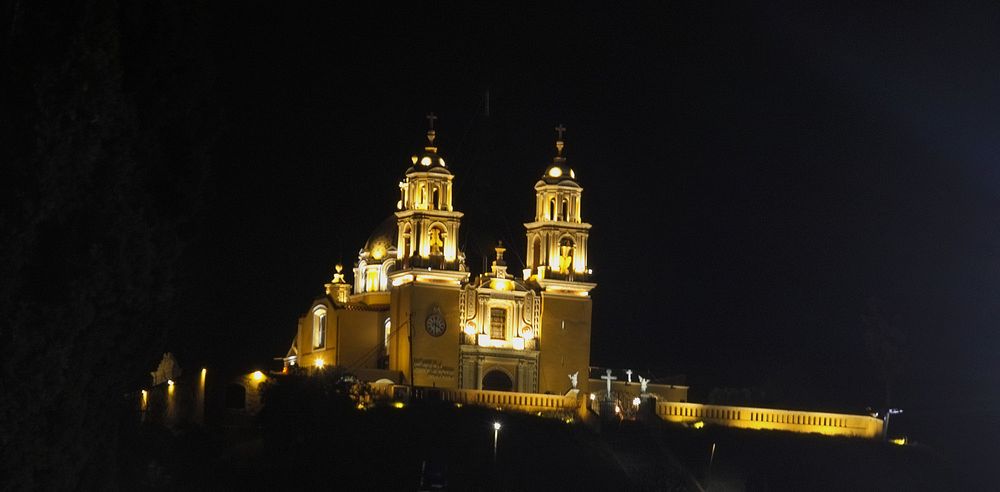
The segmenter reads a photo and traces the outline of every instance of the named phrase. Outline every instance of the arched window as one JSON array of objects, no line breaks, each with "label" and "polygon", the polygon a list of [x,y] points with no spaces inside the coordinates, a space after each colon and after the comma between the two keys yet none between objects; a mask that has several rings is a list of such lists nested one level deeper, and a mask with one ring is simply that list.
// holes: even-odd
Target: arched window
[{"label": "arched window", "polygon": [[388,350],[390,342],[391,332],[391,318],[387,318],[384,323],[384,347]]},{"label": "arched window", "polygon": [[411,256],[412,252],[412,230],[410,224],[407,223],[403,226],[402,235],[403,240],[402,243],[403,246],[402,255],[405,258]]},{"label": "arched window", "polygon": [[569,221],[569,200],[564,198],[562,201],[561,218],[561,219],[565,221]]},{"label": "arched window", "polygon": [[532,242],[532,272],[536,271],[538,266],[541,264],[541,239],[537,236],[535,236]]},{"label": "arched window", "polygon": [[556,215],[556,202],[555,198],[551,198],[549,202],[549,219],[552,220],[557,220]]},{"label": "arched window", "polygon": [[438,186],[434,186],[433,188],[430,206],[429,207],[430,210],[440,209],[440,201],[441,195],[440,190]]},{"label": "arched window", "polygon": [[320,307],[313,311],[313,338],[312,340],[314,349],[321,349],[325,347],[327,320],[327,312],[324,308]]}]

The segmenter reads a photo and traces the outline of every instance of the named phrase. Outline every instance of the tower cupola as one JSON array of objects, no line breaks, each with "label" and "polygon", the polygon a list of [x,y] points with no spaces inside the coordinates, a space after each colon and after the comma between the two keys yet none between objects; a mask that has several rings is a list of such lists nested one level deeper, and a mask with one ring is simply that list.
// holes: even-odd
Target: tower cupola
[{"label": "tower cupola", "polygon": [[582,221],[581,211],[582,187],[578,184],[576,172],[569,165],[565,154],[564,125],[555,127],[558,136],[555,143],[556,155],[534,187],[536,198],[536,213],[533,221],[525,224],[527,236],[527,264],[524,273],[526,279],[555,279],[567,281],[579,281],[587,278],[590,273],[587,263],[587,244],[591,225]]},{"label": "tower cupola", "polygon": [[428,122],[427,141],[422,151],[414,154],[411,158],[410,167],[406,170],[405,177],[399,184],[400,196],[396,211],[397,235],[396,256],[404,268],[413,267],[427,267],[446,270],[465,270],[464,257],[458,249],[458,234],[462,213],[454,210],[452,199],[453,195],[453,175],[447,166],[445,159],[438,152],[437,133],[434,127],[437,116],[430,112],[427,116]]}]

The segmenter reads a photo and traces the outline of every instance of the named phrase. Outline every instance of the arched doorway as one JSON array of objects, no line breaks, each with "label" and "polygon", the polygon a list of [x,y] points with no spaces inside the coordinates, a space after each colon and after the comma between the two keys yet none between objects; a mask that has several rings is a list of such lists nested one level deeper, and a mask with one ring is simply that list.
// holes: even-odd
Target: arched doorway
[{"label": "arched doorway", "polygon": [[510,377],[502,371],[498,370],[492,370],[487,372],[483,378],[482,387],[484,390],[503,391],[513,391],[513,383]]}]

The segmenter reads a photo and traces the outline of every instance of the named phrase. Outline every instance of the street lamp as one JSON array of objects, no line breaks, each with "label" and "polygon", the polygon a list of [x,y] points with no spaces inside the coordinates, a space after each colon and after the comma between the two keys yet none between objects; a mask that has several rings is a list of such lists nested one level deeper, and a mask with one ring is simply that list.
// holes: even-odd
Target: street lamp
[{"label": "street lamp", "polygon": [[903,413],[903,409],[893,408],[889,408],[886,412],[884,420],[884,427],[883,432],[885,440],[889,440],[889,433],[888,435],[890,419],[891,416]]},{"label": "street lamp", "polygon": [[498,433],[501,428],[501,422],[493,422],[494,436],[494,445],[493,452],[494,464],[496,461],[497,451]]}]

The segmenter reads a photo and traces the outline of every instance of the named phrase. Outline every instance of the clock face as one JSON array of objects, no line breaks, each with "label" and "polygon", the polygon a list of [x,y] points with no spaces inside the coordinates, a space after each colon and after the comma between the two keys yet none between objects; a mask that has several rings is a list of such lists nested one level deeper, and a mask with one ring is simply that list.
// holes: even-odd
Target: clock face
[{"label": "clock face", "polygon": [[429,334],[436,337],[442,335],[446,330],[446,321],[439,309],[436,309],[430,313],[426,319],[425,324],[426,329]]}]

